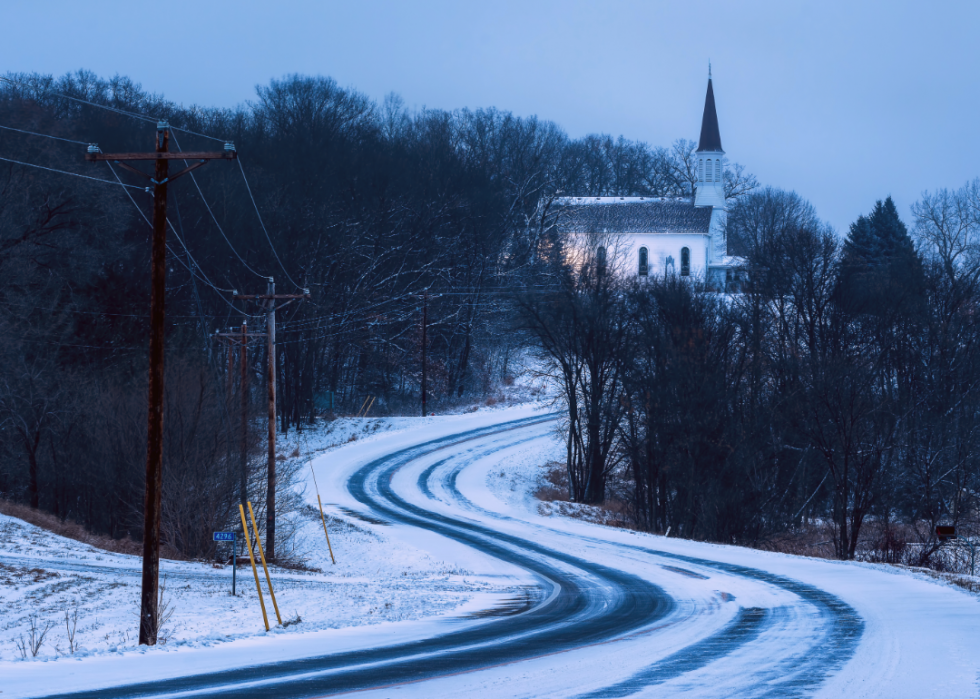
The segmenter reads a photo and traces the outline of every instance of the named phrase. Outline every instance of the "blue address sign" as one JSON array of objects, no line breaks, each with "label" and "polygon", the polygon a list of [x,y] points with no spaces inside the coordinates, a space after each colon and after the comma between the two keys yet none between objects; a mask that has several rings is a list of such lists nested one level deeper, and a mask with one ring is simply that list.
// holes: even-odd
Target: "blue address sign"
[{"label": "blue address sign", "polygon": [[213,541],[225,541],[234,542],[236,538],[235,532],[213,532]]}]

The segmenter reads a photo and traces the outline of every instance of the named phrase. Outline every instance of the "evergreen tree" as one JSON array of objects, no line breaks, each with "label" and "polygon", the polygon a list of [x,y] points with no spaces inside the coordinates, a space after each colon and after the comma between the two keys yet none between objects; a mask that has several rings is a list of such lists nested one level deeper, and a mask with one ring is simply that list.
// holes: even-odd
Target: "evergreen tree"
[{"label": "evergreen tree", "polygon": [[848,298],[848,305],[855,304],[852,309],[858,312],[866,312],[890,300],[915,298],[921,295],[923,276],[921,261],[906,227],[900,218],[890,195],[884,201],[878,200],[869,216],[862,215],[852,224],[844,246],[841,274],[842,291]]},{"label": "evergreen tree", "polygon": [[[866,268],[875,265],[880,258],[878,241],[871,223],[868,217],[861,215],[850,227],[850,231],[844,247],[844,254],[845,264],[849,266]],[[879,200],[878,205],[882,205]]]},{"label": "evergreen tree", "polygon": [[912,240],[905,225],[900,218],[892,198],[888,196],[885,201],[878,200],[871,214],[866,217],[862,215],[850,228],[850,232],[844,248],[845,263],[851,265],[869,268],[898,263],[902,266],[908,267],[911,262],[917,259],[917,254]]}]

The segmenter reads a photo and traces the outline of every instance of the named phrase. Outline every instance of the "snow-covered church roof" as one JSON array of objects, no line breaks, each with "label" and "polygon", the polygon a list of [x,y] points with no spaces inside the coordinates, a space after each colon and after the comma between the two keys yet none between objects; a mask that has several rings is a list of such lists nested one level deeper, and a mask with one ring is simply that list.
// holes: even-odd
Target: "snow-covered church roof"
[{"label": "snow-covered church roof", "polygon": [[631,234],[709,234],[712,210],[711,206],[695,207],[690,198],[682,197],[563,197],[553,203],[558,208],[557,227],[561,232],[585,234],[590,233]]}]

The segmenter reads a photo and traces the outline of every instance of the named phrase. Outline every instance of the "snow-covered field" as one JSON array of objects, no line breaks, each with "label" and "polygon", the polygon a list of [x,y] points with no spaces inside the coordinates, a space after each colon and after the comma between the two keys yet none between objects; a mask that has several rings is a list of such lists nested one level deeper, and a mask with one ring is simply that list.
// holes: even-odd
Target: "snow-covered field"
[{"label": "snow-covered field", "polygon": [[[464,614],[490,605],[513,592],[511,583],[470,574],[459,562],[438,557],[412,544],[411,537],[395,533],[390,523],[337,506],[320,483],[336,565],[332,563],[316,504],[316,492],[311,481],[304,490],[309,505],[296,536],[296,551],[317,573],[271,568],[275,594],[286,628],[272,630],[272,635],[299,634],[321,630]],[[141,558],[99,550],[0,513],[0,667],[13,660],[66,662],[92,656],[138,652],[137,637]],[[231,565],[161,560],[162,599],[171,614],[161,633],[161,650],[207,647],[226,641],[266,634],[248,556],[239,559],[235,597],[231,596]],[[440,423],[475,422],[465,417],[441,418],[391,418],[339,419],[324,429],[287,437],[283,450],[318,457],[320,469],[330,472],[330,452],[342,446],[345,460],[423,428],[432,433]],[[29,647],[23,653],[18,645],[29,645],[32,622],[45,636],[35,656]],[[259,572],[271,624],[276,624],[275,614],[260,567]],[[72,624],[75,628],[74,641],[68,640]]]},{"label": "snow-covered field", "polygon": [[[197,563],[163,563],[174,613],[167,628],[168,643],[152,650],[134,646],[139,559],[93,550],[7,518],[0,520],[0,605],[0,688],[3,697],[35,696],[192,675],[440,637],[464,629],[492,629],[497,615],[542,586],[541,576],[466,543],[470,526],[505,538],[518,556],[545,557],[553,550],[554,567],[592,589],[594,619],[601,623],[604,606],[622,597],[574,561],[631,576],[661,590],[670,604],[648,620],[623,618],[627,632],[596,645],[553,653],[527,653],[525,659],[362,693],[373,696],[675,696],[980,697],[980,598],[924,576],[881,565],[835,562],[650,536],[571,519],[531,495],[541,484],[542,464],[561,455],[549,422],[460,442],[414,458],[366,488],[370,494],[386,483],[407,512],[429,512],[443,524],[422,528],[410,524],[415,514],[389,518],[367,509],[351,490],[351,477],[387,456],[420,443],[544,412],[530,406],[447,417],[341,425],[329,434],[308,434],[296,443],[302,453],[320,453],[312,461],[328,508],[337,566],[331,566],[318,521],[304,522],[300,533],[312,563],[324,573],[273,572],[283,618],[303,621],[265,634],[249,568],[240,569],[238,598],[229,596],[230,570]],[[16,637],[26,634],[30,613],[56,623],[36,660],[17,660]],[[79,607],[79,651],[68,651],[63,611]],[[310,696],[318,692],[280,694],[266,681],[253,685],[259,696]],[[313,487],[306,488],[307,502],[316,503]],[[376,684],[388,684],[380,667]]]}]

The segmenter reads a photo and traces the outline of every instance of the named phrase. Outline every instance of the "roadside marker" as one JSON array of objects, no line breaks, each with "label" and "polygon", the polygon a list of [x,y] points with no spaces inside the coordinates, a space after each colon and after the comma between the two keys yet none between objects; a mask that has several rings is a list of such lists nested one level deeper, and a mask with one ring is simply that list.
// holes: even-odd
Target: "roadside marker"
[{"label": "roadside marker", "polygon": [[213,532],[213,540],[216,542],[229,542],[232,544],[233,558],[232,595],[236,595],[237,556],[237,547],[236,532]]},{"label": "roadside marker", "polygon": [[[270,630],[267,614],[256,568],[249,535],[248,528],[244,512],[244,508],[239,504],[240,513],[250,559],[261,608],[262,614],[267,632]],[[249,506],[251,510],[250,502]]]},{"label": "roadside marker", "polygon": [[259,550],[261,560],[267,581],[270,595],[272,599],[279,625],[283,624],[274,593],[270,575],[267,566],[258,530],[256,525],[252,508],[250,501],[247,502],[256,542]]},{"label": "roadside marker", "polygon": [[310,462],[311,473],[312,473],[316,489],[323,527],[325,534],[331,559],[333,564],[336,564],[327,528],[325,522],[325,518],[322,505],[322,501],[318,489],[318,485],[315,476],[315,472],[313,468],[312,462]]}]

